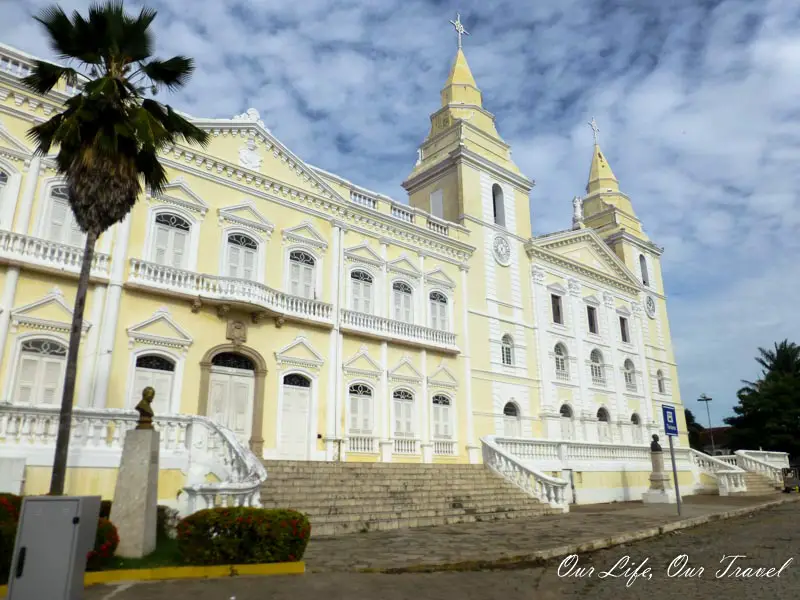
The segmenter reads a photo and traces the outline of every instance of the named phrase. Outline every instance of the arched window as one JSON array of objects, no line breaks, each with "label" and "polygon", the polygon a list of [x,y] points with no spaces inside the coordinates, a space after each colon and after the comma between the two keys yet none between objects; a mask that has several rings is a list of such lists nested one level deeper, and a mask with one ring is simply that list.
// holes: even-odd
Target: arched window
[{"label": "arched window", "polygon": [[502,338],[501,350],[502,356],[502,363],[505,365],[514,365],[514,343],[513,339],[510,335],[506,334]]},{"label": "arched window", "polygon": [[351,287],[351,310],[369,314],[372,309],[372,295],[373,279],[370,274],[362,270],[354,270],[350,273]]},{"label": "arched window", "polygon": [[635,392],[637,388],[636,383],[636,377],[635,368],[633,363],[630,359],[626,359],[624,363],[624,377],[627,390]]},{"label": "arched window", "polygon": [[436,291],[430,293],[429,297],[430,307],[430,318],[431,328],[445,331],[449,330],[448,323],[448,301],[446,296],[440,292]]},{"label": "arched window", "polygon": [[608,411],[604,408],[600,408],[597,413],[598,425],[598,435],[599,441],[607,443],[611,442],[610,425],[610,417]]},{"label": "arched window", "polygon": [[650,284],[649,280],[649,276],[646,258],[643,254],[639,254],[639,259],[642,282],[645,286],[649,286]]},{"label": "arched window", "polygon": [[372,419],[372,403],[373,391],[368,385],[360,384],[354,384],[349,386],[350,409],[350,425],[349,429],[351,433],[361,435],[371,435],[373,430]]},{"label": "arched window", "polygon": [[153,255],[154,261],[158,264],[181,269],[185,268],[187,263],[186,255],[190,239],[191,225],[187,220],[177,214],[167,213],[160,213],[155,216],[154,223],[154,246]]},{"label": "arched window", "polygon": [[135,364],[134,383],[131,391],[130,406],[134,406],[141,400],[143,388],[152,387],[155,391],[153,406],[155,414],[171,413],[171,399],[175,368],[174,360],[155,354],[145,354],[137,357]]},{"label": "arched window", "polygon": [[665,379],[662,370],[659,369],[656,375],[658,392],[662,394],[666,393]]},{"label": "arched window", "polygon": [[642,440],[641,419],[637,413],[633,413],[631,417],[631,421],[633,437],[633,442],[636,444],[641,444]]},{"label": "arched window", "polygon": [[446,396],[438,394],[432,397],[433,409],[434,439],[451,439],[451,400]]},{"label": "arched window", "polygon": [[310,388],[311,383],[309,379],[301,374],[293,373],[288,375],[284,376],[283,380],[283,384],[287,386],[299,387],[304,388]]},{"label": "arched window", "polygon": [[209,416],[219,424],[233,431],[243,443],[248,444],[252,430],[252,407],[254,402],[255,384],[255,363],[251,358],[236,352],[221,352],[212,357],[209,381],[209,391],[207,408]]},{"label": "arched window", "polygon": [[243,370],[255,371],[255,364],[252,359],[244,355],[234,352],[222,352],[214,356],[211,361],[212,366]]},{"label": "arched window", "polygon": [[401,389],[395,391],[393,395],[395,426],[395,437],[414,438],[414,401],[413,394],[407,390]]},{"label": "arched window", "polygon": [[504,196],[502,189],[498,184],[494,184],[492,187],[493,215],[495,224],[502,226],[506,225],[505,217]]},{"label": "arched window", "polygon": [[605,381],[603,359],[602,353],[599,350],[595,349],[590,353],[590,368],[592,380],[592,383],[596,385],[605,385]]},{"label": "arched window", "polygon": [[289,290],[291,295],[307,298],[315,298],[315,270],[316,262],[313,256],[306,252],[297,250],[291,252],[289,257],[290,265],[290,283]]},{"label": "arched window", "polygon": [[569,379],[568,360],[568,356],[567,351],[563,344],[560,343],[555,345],[554,352],[555,364],[556,378],[560,380],[566,381]]},{"label": "arched window", "polygon": [[310,417],[312,409],[311,390],[311,380],[302,374],[291,373],[283,376],[282,395],[282,405],[279,416],[281,429],[278,441],[280,457],[290,460],[309,460],[309,450],[313,447],[314,443],[310,429]]},{"label": "arched window", "polygon": [[66,362],[67,346],[59,342],[46,339],[34,339],[23,341],[20,347],[20,353],[16,371],[14,399],[15,403],[29,405],[41,404],[54,405],[59,402],[63,386],[64,369]]},{"label": "arched window", "polygon": [[509,402],[505,404],[503,412],[504,416],[504,436],[515,438],[521,437],[520,415],[517,405],[512,402]]},{"label": "arched window", "polygon": [[0,170],[0,193],[2,193],[2,189],[8,184],[8,180],[9,178],[7,173],[1,169]]},{"label": "arched window", "polygon": [[258,251],[258,244],[254,239],[247,235],[240,233],[232,233],[228,235],[227,246],[227,276],[235,278],[250,280],[254,280],[256,274]]},{"label": "arched window", "polygon": [[573,417],[573,412],[570,406],[565,404],[560,407],[561,436],[565,440],[570,440],[574,438]]},{"label": "arched window", "polygon": [[413,321],[413,292],[410,285],[401,281],[397,281],[393,283],[393,293],[394,319],[400,321],[411,324]]},{"label": "arched window", "polygon": [[51,241],[72,246],[83,247],[85,243],[85,235],[80,229],[75,219],[69,200],[67,186],[55,186],[50,192],[49,209],[45,237]]}]

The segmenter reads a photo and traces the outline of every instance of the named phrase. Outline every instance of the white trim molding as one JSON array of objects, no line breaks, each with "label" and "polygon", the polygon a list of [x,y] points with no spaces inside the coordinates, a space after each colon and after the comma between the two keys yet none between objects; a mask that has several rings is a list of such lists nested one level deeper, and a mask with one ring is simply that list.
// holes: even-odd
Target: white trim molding
[{"label": "white trim molding", "polygon": [[[193,341],[192,336],[172,318],[167,307],[163,305],[151,317],[126,329],[129,340],[128,349],[133,349],[136,344],[140,344],[177,349],[186,354]],[[162,323],[173,331],[172,335],[166,336],[147,333],[146,329],[158,323]]]}]

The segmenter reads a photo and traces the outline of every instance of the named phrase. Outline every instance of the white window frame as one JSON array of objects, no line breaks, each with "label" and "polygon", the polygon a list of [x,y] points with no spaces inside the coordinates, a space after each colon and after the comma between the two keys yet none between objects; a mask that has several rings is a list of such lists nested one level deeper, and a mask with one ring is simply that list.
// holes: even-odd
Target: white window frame
[{"label": "white window frame", "polygon": [[11,363],[12,367],[12,371],[7,375],[7,386],[6,397],[9,403],[20,406],[45,406],[56,407],[60,406],[61,398],[63,390],[67,358],[65,354],[62,369],[55,399],[54,404],[38,404],[34,403],[23,405],[17,404],[18,390],[18,379],[20,366],[24,353],[22,349],[23,342],[41,340],[59,344],[68,349],[69,346],[68,339],[64,337],[44,334],[30,333],[16,338],[14,346],[14,356]]},{"label": "white window frame", "polygon": [[667,394],[666,385],[666,380],[662,370],[658,369],[656,372],[656,376],[657,390],[659,394]]},{"label": "white window frame", "polygon": [[[507,226],[506,196],[505,191],[499,183],[495,182],[494,181],[490,189],[492,210],[493,223],[500,227],[506,228]],[[499,190],[499,205],[497,202],[495,191],[495,189]]]},{"label": "white window frame", "polygon": [[642,284],[646,287],[650,288],[652,283],[650,275],[650,270],[647,258],[644,253],[639,253],[639,267],[641,278]]},{"label": "white window frame", "polygon": [[[427,305],[428,325],[430,328],[448,332],[452,331],[452,299],[450,295],[440,288],[432,288],[427,291],[426,298]],[[447,320],[444,327],[440,327],[438,322],[434,324],[433,305],[432,307],[434,301],[430,298],[434,294],[441,294],[445,299],[447,303],[436,302],[439,304],[445,304],[446,308],[445,313]]]},{"label": "white window frame", "polygon": [[146,255],[148,261],[155,263],[155,252],[156,226],[155,219],[160,214],[174,214],[181,217],[188,222],[190,226],[188,243],[186,250],[186,263],[182,270],[191,271],[197,271],[197,256],[199,240],[200,227],[200,223],[191,213],[178,207],[170,205],[161,205],[150,209],[148,213],[148,219],[144,245]]},{"label": "white window frame", "polygon": [[[433,393],[430,400],[431,412],[431,435],[433,440],[451,441],[455,439],[454,428],[454,401],[451,395],[440,392]],[[440,419],[439,424],[446,426],[448,433],[436,435],[436,406],[446,406],[446,419]],[[439,397],[447,400],[447,405],[434,404],[434,400]],[[440,408],[439,412],[440,416],[443,411]]]},{"label": "white window frame", "polygon": [[[643,442],[642,420],[638,413],[634,412],[631,416],[632,442],[635,444],[642,444]],[[638,419],[638,423],[636,422]]]},{"label": "white window frame", "polygon": [[[563,343],[557,342],[553,348],[554,366],[556,379],[563,381],[569,381],[570,377],[569,360],[569,351]],[[564,354],[559,355],[558,351],[560,347]]]},{"label": "white window frame", "polygon": [[127,380],[125,389],[126,391],[126,407],[132,409],[136,404],[130,405],[134,396],[134,392],[136,363],[138,358],[144,355],[157,355],[171,361],[176,365],[173,374],[172,388],[170,398],[170,406],[169,410],[170,414],[178,414],[181,412],[180,401],[181,396],[184,371],[184,355],[180,353],[171,352],[155,346],[143,346],[130,353]]},{"label": "white window frame", "polygon": [[[393,438],[402,439],[418,439],[418,430],[416,402],[417,395],[413,390],[408,387],[400,387],[393,390],[391,395],[392,409],[392,419],[391,428]],[[397,432],[397,425],[398,418],[397,411],[397,402],[408,403],[411,407],[411,413],[410,420],[411,432]],[[399,399],[394,396],[402,391],[411,395],[411,399]]]},{"label": "white window frame", "polygon": [[[376,391],[374,386],[361,381],[352,381],[347,384],[347,396],[348,400],[346,410],[346,421],[348,434],[352,434],[355,436],[374,437],[376,434]],[[364,398],[368,398],[369,414],[368,416],[369,428],[367,431],[362,427],[352,428],[351,423],[353,414],[352,409],[352,397]],[[356,395],[351,392],[352,388],[358,386],[362,386],[370,390],[370,395]],[[361,421],[364,415],[359,415]]]},{"label": "white window frame", "polygon": [[[377,309],[377,277],[371,270],[359,264],[351,267],[347,271],[347,289],[348,299],[347,306],[349,310],[364,314],[377,315]],[[356,289],[360,287],[362,291],[366,292],[366,298],[369,303],[368,311],[364,309],[364,297],[359,298],[359,304],[356,308]],[[353,277],[355,272],[363,272],[372,280],[368,282]]]},{"label": "white window frame", "polygon": [[[565,304],[563,295],[555,293],[551,291],[549,299],[550,305],[549,309],[550,315],[550,320],[553,324],[562,326],[566,326]],[[556,320],[553,308],[553,298],[558,298],[559,311],[561,320],[559,321]]]},{"label": "white window frame", "polygon": [[[411,323],[416,323],[417,307],[415,306],[416,294],[415,286],[412,285],[407,279],[398,278],[391,281],[390,318],[394,320],[402,320],[402,315],[398,315],[396,302],[395,302],[397,295],[410,295],[410,319],[406,322]],[[402,292],[394,289],[394,285],[402,284],[406,286],[410,289],[410,293]]]},{"label": "white window frame", "polygon": [[[611,429],[611,417],[610,412],[606,407],[602,406],[598,410],[596,414],[597,422],[598,442],[603,443],[613,443],[613,435]],[[600,417],[601,412],[605,413],[607,420],[602,420]]]},{"label": "white window frame", "polygon": [[[605,386],[606,384],[604,358],[602,353],[599,349],[595,348],[590,353],[590,373],[592,384],[595,385]],[[600,361],[596,362],[593,357],[595,356],[599,356]]]},{"label": "white window frame", "polygon": [[515,366],[515,345],[513,337],[509,334],[504,334],[501,339],[501,361],[504,366]]},{"label": "white window frame", "polygon": [[[561,438],[565,440],[575,440],[574,413],[572,408],[569,404],[565,403],[559,408],[560,430]],[[569,413],[568,416],[563,414],[565,407]]]},{"label": "white window frame", "polygon": [[[627,315],[618,315],[618,322],[619,338],[622,344],[632,344],[631,321]],[[623,335],[623,321],[624,323],[624,331],[625,335]]]},{"label": "white window frame", "polygon": [[296,251],[303,252],[311,256],[315,261],[313,278],[314,288],[311,299],[316,300],[322,300],[322,285],[323,281],[322,274],[324,269],[324,265],[320,253],[310,246],[305,244],[296,244],[287,247],[284,256],[284,267],[283,288],[287,294],[292,295],[291,288],[291,253]]},{"label": "white window frame", "polygon": [[631,359],[626,359],[623,364],[624,381],[625,381],[626,390],[630,392],[637,392],[636,371],[635,365]]},{"label": "white window frame", "polygon": [[[66,182],[62,180],[54,179],[46,185],[41,198],[41,203],[40,216],[36,230],[36,236],[42,239],[55,243],[78,248],[83,248],[85,244],[86,235],[82,232],[80,244],[72,243],[63,239],[63,234],[61,240],[55,240],[51,238],[50,233],[52,222],[53,207],[56,200],[53,198],[53,192],[58,188],[66,188]],[[68,200],[64,199],[66,203],[66,217],[65,226],[78,228],[78,226]]]},{"label": "white window frame", "polygon": [[8,162],[0,158],[0,170],[6,174],[7,180],[5,184],[0,187],[0,229],[8,230],[12,230],[14,215],[18,200],[21,181],[21,173]]},{"label": "white window frame", "polygon": [[222,246],[220,254],[220,263],[219,272],[221,276],[229,277],[229,256],[230,246],[229,237],[232,235],[243,235],[248,237],[254,241],[257,245],[256,254],[256,259],[254,267],[254,277],[250,280],[260,283],[265,283],[265,261],[266,244],[263,238],[247,228],[237,227],[230,227],[222,230]]},{"label": "white window frame", "polygon": [[[519,435],[514,437],[523,437],[522,426],[522,412],[520,407],[516,402],[510,401],[503,404],[502,413],[503,433],[503,437],[506,437],[506,424],[513,419],[514,426],[517,430]],[[513,407],[517,415],[507,415],[505,411],[506,407],[509,405]]]},{"label": "white window frame", "polygon": [[[597,306],[586,304],[586,328],[587,332],[591,335],[600,335],[600,321],[599,310]],[[594,319],[595,331],[592,331],[591,326],[591,322],[590,315],[593,311]]]}]

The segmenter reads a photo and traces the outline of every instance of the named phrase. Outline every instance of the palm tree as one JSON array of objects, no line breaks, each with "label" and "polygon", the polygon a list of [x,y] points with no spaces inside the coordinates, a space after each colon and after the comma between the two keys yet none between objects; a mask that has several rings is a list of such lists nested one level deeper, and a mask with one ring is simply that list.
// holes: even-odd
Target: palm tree
[{"label": "palm tree", "polygon": [[789,342],[785,339],[779,343],[775,341],[773,349],[758,348],[759,354],[756,360],[764,369],[763,375],[766,376],[777,373],[796,376],[800,374],[800,347],[793,342]]},{"label": "palm tree", "polygon": [[153,38],[149,28],[157,12],[145,8],[136,16],[127,15],[121,1],[114,0],[101,4],[92,4],[86,19],[75,10],[70,19],[58,5],[47,8],[35,19],[46,29],[52,47],[62,61],[75,63],[75,68],[37,61],[31,73],[22,83],[40,95],[48,94],[61,80],[75,86],[80,78],[86,78],[82,90],[65,102],[63,111],[28,131],[39,155],[46,155],[55,145],[57,170],[66,178],[69,201],[77,223],[87,236],[74,307],[50,491],[52,495],[63,495],[80,338],[87,289],[96,240],[107,229],[127,216],[142,191],[142,182],[154,195],[162,192],[167,181],[166,171],[159,161],[158,152],[164,145],[184,141],[206,145],[209,135],[179,115],[170,107],[144,95],[149,91],[153,96],[163,87],[173,91],[186,84],[194,68],[192,58],[177,56],[163,61],[152,58]]}]

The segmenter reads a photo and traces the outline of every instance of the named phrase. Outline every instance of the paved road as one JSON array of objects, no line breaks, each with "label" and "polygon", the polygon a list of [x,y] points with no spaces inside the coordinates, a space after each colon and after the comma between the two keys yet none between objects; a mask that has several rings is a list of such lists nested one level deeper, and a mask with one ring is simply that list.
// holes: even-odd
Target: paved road
[{"label": "paved road", "polygon": [[[729,600],[790,600],[800,596],[800,503],[791,503],[747,517],[718,522],[629,545],[580,556],[580,565],[595,572],[582,578],[558,577],[559,562],[537,568],[486,572],[390,575],[343,573],[321,573],[296,576],[136,584],[126,588],[98,587],[87,590],[86,600],[178,600],[184,598],[195,600],[319,600],[379,599],[384,600],[426,600],[456,598],[460,600],[550,600],[588,598],[600,600],[691,600],[708,597]],[[788,561],[778,577],[744,578],[734,576],[733,571],[718,579],[714,573],[726,567],[720,561],[724,555],[747,555],[740,561],[742,567],[774,567],[773,576]],[[601,573],[609,570],[627,555],[633,573],[634,563],[641,565],[638,578],[601,577]],[[694,577],[667,576],[670,561],[681,555],[687,555],[690,567],[705,569],[702,573],[694,572]]]}]

